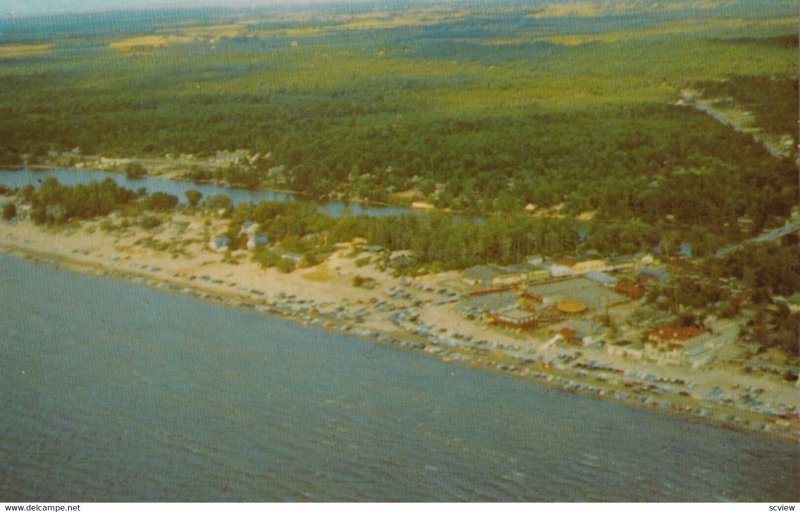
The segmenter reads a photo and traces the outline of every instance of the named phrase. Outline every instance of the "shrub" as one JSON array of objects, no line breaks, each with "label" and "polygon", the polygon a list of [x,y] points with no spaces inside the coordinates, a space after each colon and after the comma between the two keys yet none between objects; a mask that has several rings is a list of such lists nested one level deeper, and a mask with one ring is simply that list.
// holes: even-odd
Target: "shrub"
[{"label": "shrub", "polygon": [[125,174],[127,178],[132,179],[139,179],[143,178],[146,174],[144,167],[138,162],[133,162],[126,165],[125,170]]},{"label": "shrub", "polygon": [[145,216],[140,222],[141,227],[145,229],[151,229],[156,227],[162,224],[162,220],[157,217],[153,216]]},{"label": "shrub", "polygon": [[17,211],[15,203],[6,203],[3,208],[2,216],[4,220],[11,220],[17,216]]},{"label": "shrub", "polygon": [[203,198],[203,194],[199,191],[194,189],[189,189],[184,192],[190,207],[196,207],[199,203],[202,198]]},{"label": "shrub", "polygon": [[268,249],[264,248],[254,256],[255,261],[256,261],[262,266],[266,268],[272,267],[276,266],[281,259],[281,257],[272,251]]},{"label": "shrub", "polygon": [[282,258],[277,262],[276,267],[280,272],[287,273],[291,273],[295,268],[295,263],[291,259],[287,258]]},{"label": "shrub", "polygon": [[147,200],[147,207],[152,210],[159,211],[168,211],[173,209],[179,203],[179,199],[175,196],[167,193],[159,192],[153,192]]}]

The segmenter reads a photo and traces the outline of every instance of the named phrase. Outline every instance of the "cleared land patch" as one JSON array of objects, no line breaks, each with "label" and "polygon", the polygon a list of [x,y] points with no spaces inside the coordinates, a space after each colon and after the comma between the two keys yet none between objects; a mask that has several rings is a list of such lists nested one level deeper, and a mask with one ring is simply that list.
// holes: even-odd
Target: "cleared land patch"
[{"label": "cleared land patch", "polygon": [[168,45],[189,41],[185,37],[165,35],[146,35],[142,36],[137,36],[119,40],[109,43],[109,47],[122,51],[129,51],[141,48],[154,48],[163,47]]},{"label": "cleared land patch", "polygon": [[45,43],[40,44],[0,44],[0,59],[5,58],[23,57],[48,53],[52,50],[52,45]]}]

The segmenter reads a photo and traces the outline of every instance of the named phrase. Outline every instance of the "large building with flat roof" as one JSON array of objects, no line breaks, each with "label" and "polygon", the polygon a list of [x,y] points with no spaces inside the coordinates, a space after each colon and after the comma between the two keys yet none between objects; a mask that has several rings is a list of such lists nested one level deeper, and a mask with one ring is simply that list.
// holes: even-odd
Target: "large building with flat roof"
[{"label": "large building with flat roof", "polygon": [[529,286],[525,287],[525,292],[542,297],[557,304],[569,301],[582,304],[592,311],[601,310],[628,301],[628,297],[592,280],[581,277]]}]

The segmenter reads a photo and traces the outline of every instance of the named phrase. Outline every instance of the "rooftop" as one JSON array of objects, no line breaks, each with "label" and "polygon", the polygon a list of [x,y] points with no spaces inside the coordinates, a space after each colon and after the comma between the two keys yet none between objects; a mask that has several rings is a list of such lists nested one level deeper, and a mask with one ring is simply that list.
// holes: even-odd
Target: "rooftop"
[{"label": "rooftop", "polygon": [[478,265],[466,269],[463,273],[464,280],[484,282],[489,282],[496,277],[506,272],[496,266],[488,265]]},{"label": "rooftop", "polygon": [[654,330],[651,334],[652,337],[662,341],[685,341],[699,335],[703,332],[700,328],[692,326],[683,327],[663,326]]}]

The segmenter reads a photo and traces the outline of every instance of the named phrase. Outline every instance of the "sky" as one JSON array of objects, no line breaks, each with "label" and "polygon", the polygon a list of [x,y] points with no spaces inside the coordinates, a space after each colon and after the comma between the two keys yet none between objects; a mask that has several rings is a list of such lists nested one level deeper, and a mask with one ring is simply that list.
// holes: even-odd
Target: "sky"
[{"label": "sky", "polygon": [[[284,3],[277,0],[0,0],[0,16],[38,14],[61,14],[71,12],[85,12],[163,7],[189,7],[237,5],[246,5]],[[301,3],[314,3],[307,0],[284,0],[284,2]]]}]

